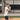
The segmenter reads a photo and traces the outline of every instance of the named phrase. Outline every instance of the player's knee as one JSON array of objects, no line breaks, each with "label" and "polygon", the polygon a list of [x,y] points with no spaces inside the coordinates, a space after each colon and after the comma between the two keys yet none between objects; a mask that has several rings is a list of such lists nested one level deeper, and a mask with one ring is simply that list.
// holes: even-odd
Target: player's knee
[{"label": "player's knee", "polygon": [[8,19],[8,16],[5,16],[5,19]]}]

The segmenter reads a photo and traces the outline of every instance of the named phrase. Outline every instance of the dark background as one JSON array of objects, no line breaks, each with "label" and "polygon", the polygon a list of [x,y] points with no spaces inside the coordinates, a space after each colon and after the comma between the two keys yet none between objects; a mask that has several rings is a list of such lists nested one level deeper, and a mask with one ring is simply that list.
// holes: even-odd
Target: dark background
[{"label": "dark background", "polygon": [[11,6],[11,10],[20,10],[20,5],[9,5]]}]

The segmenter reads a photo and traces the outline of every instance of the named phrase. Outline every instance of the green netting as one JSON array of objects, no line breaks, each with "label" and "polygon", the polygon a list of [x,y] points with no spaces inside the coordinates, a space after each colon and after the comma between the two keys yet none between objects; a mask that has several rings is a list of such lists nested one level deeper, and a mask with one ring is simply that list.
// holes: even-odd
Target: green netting
[{"label": "green netting", "polygon": [[1,0],[0,0],[1,3],[3,1]]}]

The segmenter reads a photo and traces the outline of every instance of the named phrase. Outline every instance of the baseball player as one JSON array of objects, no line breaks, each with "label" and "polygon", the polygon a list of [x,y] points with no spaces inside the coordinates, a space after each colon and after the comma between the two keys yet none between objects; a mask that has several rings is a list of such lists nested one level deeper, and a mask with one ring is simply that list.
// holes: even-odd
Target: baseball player
[{"label": "baseball player", "polygon": [[9,5],[10,7],[9,3],[7,3],[5,8],[5,12],[4,15],[6,20],[8,20],[8,11],[12,10],[10,8],[9,10]]}]

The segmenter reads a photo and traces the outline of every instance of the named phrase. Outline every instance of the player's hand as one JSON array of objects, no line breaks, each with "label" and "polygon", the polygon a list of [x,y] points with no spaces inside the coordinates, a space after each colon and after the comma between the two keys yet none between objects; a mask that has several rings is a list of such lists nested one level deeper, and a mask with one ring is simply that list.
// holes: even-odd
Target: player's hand
[{"label": "player's hand", "polygon": [[11,11],[10,8],[9,11]]}]

